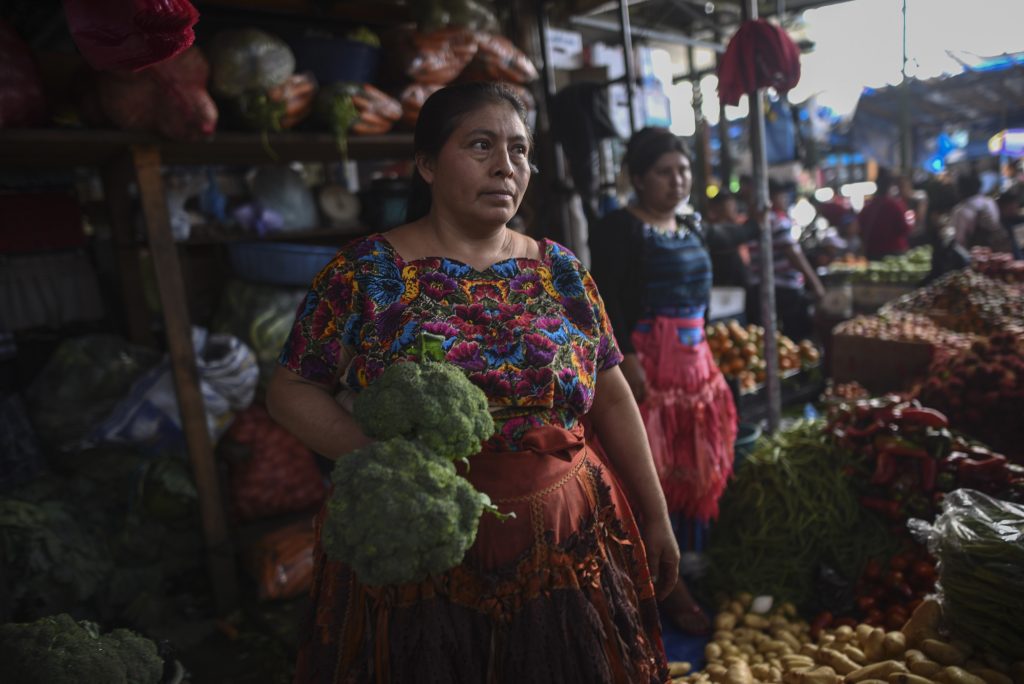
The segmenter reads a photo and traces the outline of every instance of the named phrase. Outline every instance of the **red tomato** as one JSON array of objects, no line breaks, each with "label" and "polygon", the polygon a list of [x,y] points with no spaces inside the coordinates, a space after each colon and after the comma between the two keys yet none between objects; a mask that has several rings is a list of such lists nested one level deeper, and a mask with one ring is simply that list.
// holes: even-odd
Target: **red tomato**
[{"label": "red tomato", "polygon": [[884,620],[884,615],[882,611],[876,607],[868,610],[865,617],[865,622],[873,626],[879,626],[883,624]]},{"label": "red tomato", "polygon": [[881,564],[875,559],[870,559],[867,563],[864,570],[864,576],[869,579],[876,579],[880,577],[881,573]]},{"label": "red tomato", "polygon": [[903,554],[897,554],[890,559],[889,564],[891,570],[901,572],[906,571],[910,564],[909,559]]},{"label": "red tomato", "polygon": [[860,611],[865,614],[873,608],[875,608],[877,602],[876,597],[869,595],[862,595],[857,598],[856,601],[857,606]]},{"label": "red tomato", "polygon": [[897,570],[888,571],[884,576],[883,581],[886,587],[893,589],[895,589],[906,583],[903,573]]},{"label": "red tomato", "polygon": [[927,561],[922,560],[913,564],[911,571],[914,576],[920,577],[934,581],[936,570],[934,564]]}]

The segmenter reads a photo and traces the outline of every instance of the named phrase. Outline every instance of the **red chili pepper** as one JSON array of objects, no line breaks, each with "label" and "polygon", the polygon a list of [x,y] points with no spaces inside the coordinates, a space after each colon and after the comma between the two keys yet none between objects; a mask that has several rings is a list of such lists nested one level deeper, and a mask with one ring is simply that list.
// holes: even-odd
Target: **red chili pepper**
[{"label": "red chili pepper", "polygon": [[823,629],[827,628],[833,622],[833,614],[827,611],[823,611],[817,615],[810,625],[810,633],[812,637],[817,638],[821,631]]},{"label": "red chili pepper", "polygon": [[921,480],[922,489],[926,492],[930,492],[935,489],[937,474],[937,463],[927,454],[924,458],[920,459],[922,482]]},{"label": "red chili pepper", "polygon": [[872,436],[885,425],[884,421],[875,420],[863,428],[857,428],[851,425],[846,427],[845,431],[847,436],[856,437],[865,437]]},{"label": "red chili pepper", "polygon": [[891,443],[881,449],[886,453],[892,456],[908,457],[913,458],[926,458],[931,459],[930,455],[925,449],[907,444]]},{"label": "red chili pepper", "polygon": [[876,467],[871,479],[871,483],[877,485],[886,485],[892,480],[896,472],[895,463],[887,451],[882,451],[876,455]]},{"label": "red chili pepper", "polygon": [[897,520],[901,518],[901,507],[899,502],[885,500],[868,497],[860,497],[860,501],[863,506],[869,509],[880,513],[893,520]]},{"label": "red chili pepper", "polygon": [[917,424],[935,428],[942,428],[948,426],[948,419],[943,413],[931,408],[906,408],[901,411],[901,423]]},{"label": "red chili pepper", "polygon": [[999,454],[993,454],[985,460],[963,459],[958,464],[958,475],[961,480],[973,482],[982,482],[1003,483],[1009,480],[1009,472],[1006,467],[1006,458]]}]

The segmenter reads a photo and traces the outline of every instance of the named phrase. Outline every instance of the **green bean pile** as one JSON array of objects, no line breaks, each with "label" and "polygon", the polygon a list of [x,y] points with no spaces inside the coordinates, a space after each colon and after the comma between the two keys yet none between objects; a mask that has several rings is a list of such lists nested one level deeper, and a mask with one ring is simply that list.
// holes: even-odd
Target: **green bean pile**
[{"label": "green bean pile", "polygon": [[956,505],[944,505],[945,511],[935,523],[937,537],[936,554],[939,559],[939,580],[943,602],[943,612],[955,635],[974,645],[1012,658],[1024,654],[1024,624],[1021,619],[1024,609],[1024,506],[997,500],[972,490],[960,490],[950,495]]},{"label": "green bean pile", "polygon": [[709,535],[708,555],[711,565],[705,587],[714,593],[744,591],[774,596],[777,601],[790,600],[805,610],[815,609],[814,579],[821,565],[829,566],[852,584],[869,558],[888,554],[894,542],[882,522],[860,505],[852,481],[843,471],[858,466],[855,455],[831,446],[823,432],[823,421],[798,423],[794,428],[759,441],[749,458],[741,465],[720,502],[720,517]]}]

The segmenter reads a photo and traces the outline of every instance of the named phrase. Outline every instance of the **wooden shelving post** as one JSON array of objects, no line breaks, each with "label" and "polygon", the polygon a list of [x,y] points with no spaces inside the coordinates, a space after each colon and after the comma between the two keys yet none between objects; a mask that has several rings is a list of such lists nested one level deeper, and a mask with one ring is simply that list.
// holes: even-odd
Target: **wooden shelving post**
[{"label": "wooden shelving post", "polygon": [[130,149],[139,188],[139,193],[161,304],[181,420],[198,494],[209,571],[218,612],[222,614],[232,611],[237,603],[237,582],[233,549],[227,529],[213,447],[208,430],[204,404],[200,389],[189,315],[177,246],[172,236],[161,174],[161,154],[158,145],[132,145]]}]

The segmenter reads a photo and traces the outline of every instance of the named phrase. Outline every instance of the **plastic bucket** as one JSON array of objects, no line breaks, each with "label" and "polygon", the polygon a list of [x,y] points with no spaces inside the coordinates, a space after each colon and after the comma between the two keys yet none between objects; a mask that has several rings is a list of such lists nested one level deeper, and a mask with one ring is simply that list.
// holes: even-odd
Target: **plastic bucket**
[{"label": "plastic bucket", "polygon": [[738,426],[737,436],[734,445],[734,470],[739,468],[741,464],[753,450],[755,444],[762,434],[762,429],[758,424],[741,422]]}]

